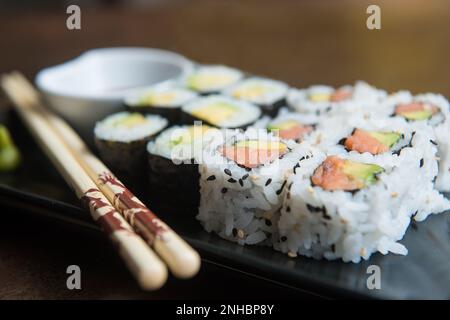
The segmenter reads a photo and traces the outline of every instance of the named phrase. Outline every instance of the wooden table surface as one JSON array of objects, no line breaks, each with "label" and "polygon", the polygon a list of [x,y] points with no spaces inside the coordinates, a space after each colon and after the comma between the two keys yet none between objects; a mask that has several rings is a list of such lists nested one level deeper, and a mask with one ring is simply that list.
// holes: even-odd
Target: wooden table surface
[{"label": "wooden table surface", "polygon": [[[0,71],[21,70],[31,77],[41,68],[68,60],[91,48],[117,46],[138,46],[155,47],[177,51],[198,62],[227,64],[254,73],[283,80],[294,86],[305,86],[318,83],[337,85],[347,84],[360,79],[390,91],[408,89],[416,93],[432,91],[450,96],[450,66],[447,59],[450,48],[450,0],[421,1],[417,0],[393,1],[338,0],[298,1],[291,0],[215,1],[152,1],[153,5],[142,7],[122,4],[88,6],[86,1],[81,5],[83,30],[67,31],[65,7],[56,1],[47,1],[45,6],[29,0],[28,5],[0,7]],[[49,224],[36,231],[32,226],[22,225],[18,219],[11,218],[3,222],[0,237],[0,299],[121,298],[171,298],[246,297],[305,297],[302,293],[228,271],[212,265],[205,265],[196,279],[188,281],[178,281],[171,279],[164,289],[155,293],[144,293],[138,289],[109,245],[100,238],[95,246],[86,245],[92,240],[87,236]],[[79,291],[67,291],[65,268],[71,264],[79,264],[83,271],[83,289]],[[366,25],[366,7],[373,2],[381,7],[382,30],[367,30]],[[9,210],[0,204],[0,211]]]}]

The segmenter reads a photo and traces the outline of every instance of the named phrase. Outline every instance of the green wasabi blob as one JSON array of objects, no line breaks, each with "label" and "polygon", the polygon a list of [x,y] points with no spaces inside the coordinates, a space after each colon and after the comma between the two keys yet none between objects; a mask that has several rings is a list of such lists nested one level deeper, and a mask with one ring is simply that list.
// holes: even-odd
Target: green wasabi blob
[{"label": "green wasabi blob", "polygon": [[21,157],[20,153],[18,149],[15,145],[8,130],[4,125],[0,125],[0,172],[5,172],[12,171],[19,166],[21,161]]}]

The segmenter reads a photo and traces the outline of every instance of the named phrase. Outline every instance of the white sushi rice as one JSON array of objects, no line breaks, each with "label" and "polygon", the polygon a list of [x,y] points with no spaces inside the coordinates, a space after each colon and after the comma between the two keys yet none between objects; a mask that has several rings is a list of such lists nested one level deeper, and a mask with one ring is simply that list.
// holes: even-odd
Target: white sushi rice
[{"label": "white sushi rice", "polygon": [[[197,99],[189,103],[182,107],[182,111],[192,115],[196,110],[206,108],[209,106],[224,104],[225,105],[230,105],[237,109],[231,116],[225,119],[219,123],[212,123],[210,124],[222,128],[235,128],[244,126],[250,124],[254,122],[260,117],[261,113],[259,107],[247,102],[238,100],[228,97],[220,95],[212,95]],[[204,118],[199,120],[205,120]]]},{"label": "white sushi rice", "polygon": [[286,98],[289,86],[285,83],[280,81],[258,77],[253,77],[241,81],[223,91],[223,94],[230,96],[237,99],[260,105],[271,105]]},{"label": "white sushi rice", "polygon": [[116,125],[117,122],[133,114],[129,112],[120,112],[111,115],[96,123],[94,130],[94,134],[97,139],[109,141],[122,142],[129,142],[144,139],[157,133],[166,127],[169,122],[165,119],[156,115],[146,115],[145,117],[146,121],[137,125],[131,126]]},{"label": "white sushi rice", "polygon": [[279,242],[273,244],[275,248],[291,255],[301,254],[309,257],[331,259],[340,259],[357,263],[362,259],[367,260],[375,251],[385,254],[389,252],[406,255],[408,250],[398,242],[404,235],[413,215],[416,220],[421,221],[431,213],[438,213],[450,208],[450,202],[435,190],[430,177],[438,174],[436,161],[425,161],[424,167],[420,167],[421,159],[437,152],[436,147],[429,142],[429,137],[426,132],[417,131],[413,138],[412,146],[404,148],[399,155],[381,156],[373,156],[368,153],[361,154],[355,153],[340,154],[340,158],[366,163],[376,164],[384,168],[385,172],[378,175],[378,182],[353,194],[345,191],[326,191],[319,187],[311,185],[311,177],[318,166],[323,162],[327,155],[325,152],[316,150],[313,157],[303,160],[295,175],[290,175],[279,222]]},{"label": "white sushi rice", "polygon": [[271,238],[277,231],[277,224],[281,202],[285,190],[286,180],[299,158],[309,153],[309,146],[305,144],[298,144],[293,141],[284,141],[290,150],[283,157],[272,162],[250,170],[237,165],[237,163],[224,157],[218,150],[223,145],[231,146],[238,141],[257,139],[261,141],[273,141],[278,142],[282,140],[262,130],[250,129],[245,132],[233,131],[225,131],[222,136],[217,136],[205,149],[203,155],[203,163],[199,165],[201,197],[198,218],[207,232],[214,232],[226,239],[235,241],[242,245],[261,244],[271,244]]},{"label": "white sushi rice", "polygon": [[435,182],[438,190],[448,192],[450,191],[450,144],[449,140],[450,134],[450,109],[448,100],[444,97],[442,95],[429,93],[425,94],[421,94],[414,96],[409,91],[401,91],[391,95],[383,102],[381,110],[382,114],[387,115],[391,115],[395,113],[395,109],[398,104],[402,104],[414,102],[420,102],[432,104],[438,108],[439,112],[433,116],[429,120],[413,121],[409,121],[412,123],[423,122],[428,124],[434,128],[434,132],[436,136],[434,141],[438,144],[439,170],[439,174]]},{"label": "white sushi rice", "polygon": [[288,93],[287,100],[288,105],[294,110],[300,113],[313,114],[319,116],[323,116],[327,114],[332,114],[353,113],[356,111],[368,111],[370,112],[377,111],[377,105],[385,99],[387,95],[385,91],[376,88],[362,81],[358,81],[354,86],[347,85],[340,88],[351,91],[353,95],[349,99],[342,101],[335,102],[327,101],[311,101],[310,96],[318,94],[328,96],[334,93],[336,89],[332,87],[323,85],[317,85],[304,89],[290,89]]},{"label": "white sushi rice", "polygon": [[202,65],[197,68],[190,74],[184,77],[181,81],[182,85],[190,89],[203,93],[218,92],[232,85],[240,80],[244,77],[244,73],[236,69],[221,65]]}]

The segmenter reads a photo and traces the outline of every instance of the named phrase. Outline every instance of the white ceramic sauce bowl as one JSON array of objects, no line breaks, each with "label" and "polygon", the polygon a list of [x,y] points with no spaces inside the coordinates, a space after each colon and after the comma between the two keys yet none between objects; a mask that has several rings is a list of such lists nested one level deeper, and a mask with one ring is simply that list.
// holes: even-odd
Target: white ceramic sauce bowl
[{"label": "white ceramic sauce bowl", "polygon": [[96,121],[100,120],[107,115],[123,109],[123,100],[130,93],[153,84],[181,77],[191,71],[194,63],[179,54],[164,50],[147,48],[118,48],[111,48],[93,49],[82,54],[78,57],[62,64],[44,69],[37,74],[35,82],[50,107],[57,113],[66,119],[83,135],[91,132]]}]

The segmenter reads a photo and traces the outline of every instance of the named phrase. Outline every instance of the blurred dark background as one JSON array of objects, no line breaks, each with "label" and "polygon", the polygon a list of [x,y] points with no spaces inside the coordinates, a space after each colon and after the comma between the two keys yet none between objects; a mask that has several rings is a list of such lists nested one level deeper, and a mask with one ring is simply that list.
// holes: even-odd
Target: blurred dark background
[{"label": "blurred dark background", "polygon": [[[279,79],[299,87],[320,83],[335,85],[350,83],[360,79],[391,91],[407,88],[414,92],[438,92],[450,96],[450,66],[448,62],[450,47],[450,0],[393,0],[389,1],[363,0],[320,0],[312,1],[276,0],[243,0],[237,1],[213,0],[51,1],[19,1],[0,1],[0,73],[17,69],[32,78],[41,68],[68,60],[91,48],[117,46],[147,46],[177,51],[198,62],[227,64],[254,73]],[[164,289],[156,293],[147,294],[139,290],[107,242],[96,236],[86,236],[75,231],[36,222],[25,224],[0,206],[3,216],[0,237],[0,299],[107,298],[218,298],[233,297],[278,298],[309,297],[309,294],[256,279],[205,263],[199,277],[190,281],[177,281],[172,279]],[[83,290],[79,292],[68,291],[65,287],[65,266],[78,263],[83,269]],[[66,9],[69,4],[78,4],[81,8],[81,30],[70,31],[66,27]],[[367,30],[366,25],[366,9],[370,3],[381,6],[381,30]],[[210,290],[213,283],[216,289]]]},{"label": "blurred dark background", "polygon": [[[448,53],[450,49],[450,0],[390,0],[386,1],[366,0],[312,0],[308,1],[282,0],[203,0],[59,1],[19,1],[0,1],[1,70],[19,69],[31,76],[43,67],[65,61],[90,48],[114,46],[142,46],[157,47],[177,51],[198,62],[227,64],[252,72],[284,80],[295,86],[304,86],[316,83],[338,85],[362,79],[388,90],[409,89],[415,92],[432,91],[450,95]],[[78,31],[68,31],[65,25],[67,15],[65,11],[68,4],[79,4],[82,12],[82,29]],[[367,30],[366,25],[368,4],[378,4],[381,9],[382,30]]]}]

